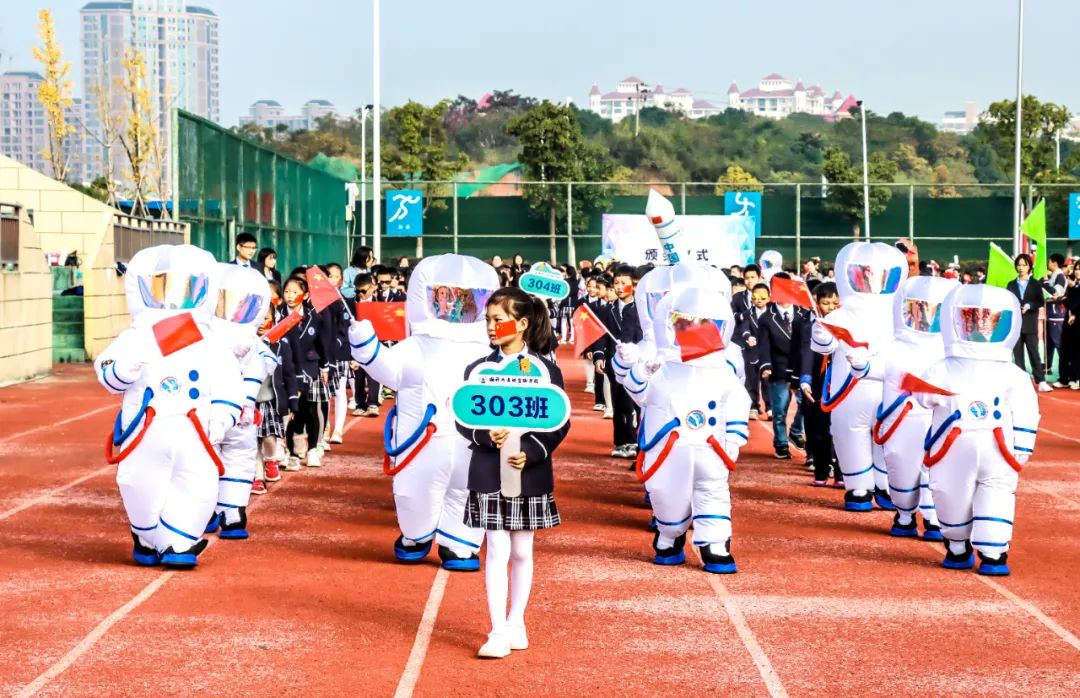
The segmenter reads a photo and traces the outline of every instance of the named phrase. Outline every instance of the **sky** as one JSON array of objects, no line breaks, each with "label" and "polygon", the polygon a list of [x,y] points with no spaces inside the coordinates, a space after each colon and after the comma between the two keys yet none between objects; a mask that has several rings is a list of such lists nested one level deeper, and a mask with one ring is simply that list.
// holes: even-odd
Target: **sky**
[{"label": "sky", "polygon": [[[724,104],[732,80],[744,91],[771,72],[862,98],[873,112],[914,114],[933,121],[973,99],[982,110],[992,101],[1015,97],[1018,0],[812,0],[679,0],[667,3],[634,0],[382,0],[382,105],[393,106],[411,99],[427,103],[461,94],[477,99],[494,88],[586,106],[589,89],[595,83],[605,92],[629,74],[670,89],[683,86],[700,97]],[[372,101],[372,0],[195,0],[220,16],[222,122],[232,126],[256,99],[274,98],[295,114],[308,99],[329,99],[344,113]],[[1078,0],[1027,0],[1025,22],[1024,92],[1080,110],[1080,81],[1073,75],[1080,9]],[[53,9],[60,43],[74,66],[76,96],[82,95],[78,12],[85,0],[4,0],[0,21],[0,70],[37,69],[30,50],[38,41],[35,28],[37,8]]]}]

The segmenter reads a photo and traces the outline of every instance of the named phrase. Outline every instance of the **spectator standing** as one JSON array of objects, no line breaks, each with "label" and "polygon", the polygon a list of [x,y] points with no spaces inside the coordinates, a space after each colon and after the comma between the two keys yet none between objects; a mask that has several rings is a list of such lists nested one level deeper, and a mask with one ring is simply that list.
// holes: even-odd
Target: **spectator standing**
[{"label": "spectator standing", "polygon": [[1019,299],[1021,310],[1021,330],[1020,337],[1014,348],[1014,361],[1020,368],[1027,370],[1024,359],[1025,347],[1031,364],[1031,372],[1040,392],[1050,392],[1054,389],[1046,383],[1044,367],[1039,355],[1038,336],[1039,309],[1044,308],[1043,286],[1031,277],[1032,261],[1028,254],[1020,254],[1015,258],[1014,265],[1019,277],[1008,283],[1007,289]]}]

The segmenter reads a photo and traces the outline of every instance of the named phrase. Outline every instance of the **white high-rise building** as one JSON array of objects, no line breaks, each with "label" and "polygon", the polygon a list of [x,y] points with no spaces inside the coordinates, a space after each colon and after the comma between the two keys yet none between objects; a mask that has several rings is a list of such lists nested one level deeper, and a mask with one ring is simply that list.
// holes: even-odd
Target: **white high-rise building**
[{"label": "white high-rise building", "polygon": [[335,116],[337,112],[335,106],[326,99],[312,99],[304,104],[299,115],[287,115],[285,109],[278,101],[270,99],[263,99],[255,102],[249,107],[249,115],[240,117],[239,122],[241,126],[251,123],[263,128],[274,128],[282,124],[291,131],[300,130],[312,130],[316,128],[318,119],[324,116]]},{"label": "white high-rise building", "polygon": [[[38,89],[45,79],[39,73],[32,71],[10,71],[0,75],[0,154],[10,157],[27,166],[50,176],[54,176],[51,165],[43,155],[49,145],[48,121],[45,110],[38,97]],[[82,118],[82,101],[75,98],[65,114],[66,122],[77,130],[66,135],[64,150],[68,166],[67,181],[82,182],[85,178],[82,149],[82,133],[79,125]]]},{"label": "white high-rise building", "polygon": [[[92,133],[101,134],[101,110],[103,102],[110,101],[109,111],[116,113],[123,109],[122,101],[113,91],[113,98],[105,101],[99,97],[98,89],[110,90],[115,81],[123,78],[123,57],[126,49],[135,48],[143,53],[158,129],[162,137],[163,151],[167,162],[171,147],[171,109],[180,108],[215,121],[220,119],[218,17],[209,8],[188,4],[183,0],[90,1],[80,10],[85,94],[84,105],[87,129]],[[94,175],[103,172],[103,147],[87,134],[87,169]],[[123,158],[114,150],[114,177],[123,178]],[[170,169],[166,161],[166,178]]]}]

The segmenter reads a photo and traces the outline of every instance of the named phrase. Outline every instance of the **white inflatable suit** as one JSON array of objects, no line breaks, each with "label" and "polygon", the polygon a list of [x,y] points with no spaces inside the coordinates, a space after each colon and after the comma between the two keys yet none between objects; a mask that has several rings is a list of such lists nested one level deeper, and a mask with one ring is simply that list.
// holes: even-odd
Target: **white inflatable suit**
[{"label": "white inflatable suit", "polygon": [[139,564],[193,567],[207,542],[200,538],[214,510],[221,464],[214,448],[240,417],[245,394],[234,353],[214,336],[209,325],[217,295],[214,258],[207,252],[191,245],[144,248],[130,260],[124,285],[133,326],[120,334],[95,361],[96,376],[107,390],[124,398],[106,454],[110,463],[118,463],[117,480],[134,540],[134,559]]},{"label": "white inflatable suit", "polygon": [[759,258],[759,266],[761,270],[761,276],[767,284],[775,274],[783,270],[783,258],[780,252],[773,250],[766,250]]},{"label": "white inflatable suit", "polygon": [[930,485],[948,551],[943,566],[954,569],[970,569],[974,564],[973,547],[981,559],[979,574],[1008,575],[1007,554],[1012,535],[1018,474],[1033,452],[1040,416],[1037,394],[1027,373],[1012,363],[1012,350],[1020,333],[1021,311],[1018,299],[1007,290],[983,285],[960,285],[943,300],[941,327],[946,357],[929,368],[922,377],[928,383],[955,394],[950,396],[918,392],[919,403],[933,410],[932,423],[924,444]]},{"label": "white inflatable suit", "polygon": [[883,392],[884,362],[877,357],[893,339],[893,298],[907,278],[907,261],[898,250],[882,243],[853,242],[840,249],[835,266],[836,280],[841,306],[824,318],[825,322],[848,330],[854,341],[867,343],[869,347],[853,347],[829,335],[820,322],[814,324],[811,342],[813,351],[830,356],[821,408],[831,413],[831,433],[846,489],[845,508],[855,511],[870,511],[875,499],[882,508],[893,509],[888,494],[888,479],[881,447],[873,443],[871,432]]},{"label": "white inflatable suit", "polygon": [[923,463],[923,442],[931,421],[931,411],[917,403],[913,396],[900,387],[905,374],[920,375],[930,366],[944,358],[944,347],[941,336],[941,305],[946,295],[958,286],[958,282],[938,277],[919,276],[907,279],[896,296],[894,303],[895,340],[879,355],[884,367],[882,402],[878,409],[873,429],[874,442],[882,447],[888,477],[889,493],[897,512],[890,533],[896,536],[918,536],[915,512],[923,513],[925,540],[942,540],[929,487],[928,473]]},{"label": "white inflatable suit", "polygon": [[248,537],[246,512],[258,464],[258,428],[255,423],[256,396],[263,381],[277,367],[277,358],[257,335],[257,328],[263,323],[270,301],[269,287],[264,276],[256,270],[233,264],[220,263],[216,266],[219,289],[212,326],[219,339],[231,349],[239,362],[245,393],[242,414],[237,424],[226,432],[220,448],[225,472],[220,478],[215,513],[206,529],[207,534],[220,528],[220,537],[230,539],[244,539]]},{"label": "white inflatable suit", "polygon": [[730,573],[737,571],[729,547],[732,529],[730,496],[728,484],[729,471],[734,468],[740,448],[748,441],[749,397],[742,383],[730,369],[720,350],[683,362],[675,330],[714,322],[724,343],[730,343],[734,320],[730,304],[718,291],[688,287],[671,292],[657,305],[655,331],[658,362],[649,366],[655,371],[631,397],[643,407],[637,471],[649,494],[657,525],[654,563],[671,566],[685,561],[685,534],[692,524],[694,528],[693,544],[699,547],[707,572]]},{"label": "white inflatable suit", "polygon": [[458,433],[449,403],[453,393],[462,383],[465,370],[471,362],[490,353],[485,320],[485,301],[500,286],[497,274],[491,266],[470,256],[447,254],[421,259],[410,277],[405,311],[411,330],[410,336],[392,347],[381,346],[369,321],[354,322],[348,331],[353,357],[375,380],[397,392],[395,406],[387,416],[384,437],[386,453],[384,471],[392,476],[398,523],[402,533],[395,545],[395,555],[404,562],[423,560],[435,540],[445,569],[474,570],[479,568],[478,552],[484,532],[463,524],[470,456],[468,441]]}]

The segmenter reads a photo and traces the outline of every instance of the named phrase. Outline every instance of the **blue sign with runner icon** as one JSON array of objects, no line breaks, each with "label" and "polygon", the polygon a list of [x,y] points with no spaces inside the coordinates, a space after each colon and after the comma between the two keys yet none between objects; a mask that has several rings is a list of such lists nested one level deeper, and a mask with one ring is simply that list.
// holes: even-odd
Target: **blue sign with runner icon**
[{"label": "blue sign with runner icon", "polygon": [[423,192],[419,190],[391,190],[386,193],[386,236],[417,237],[422,236],[423,220]]}]

